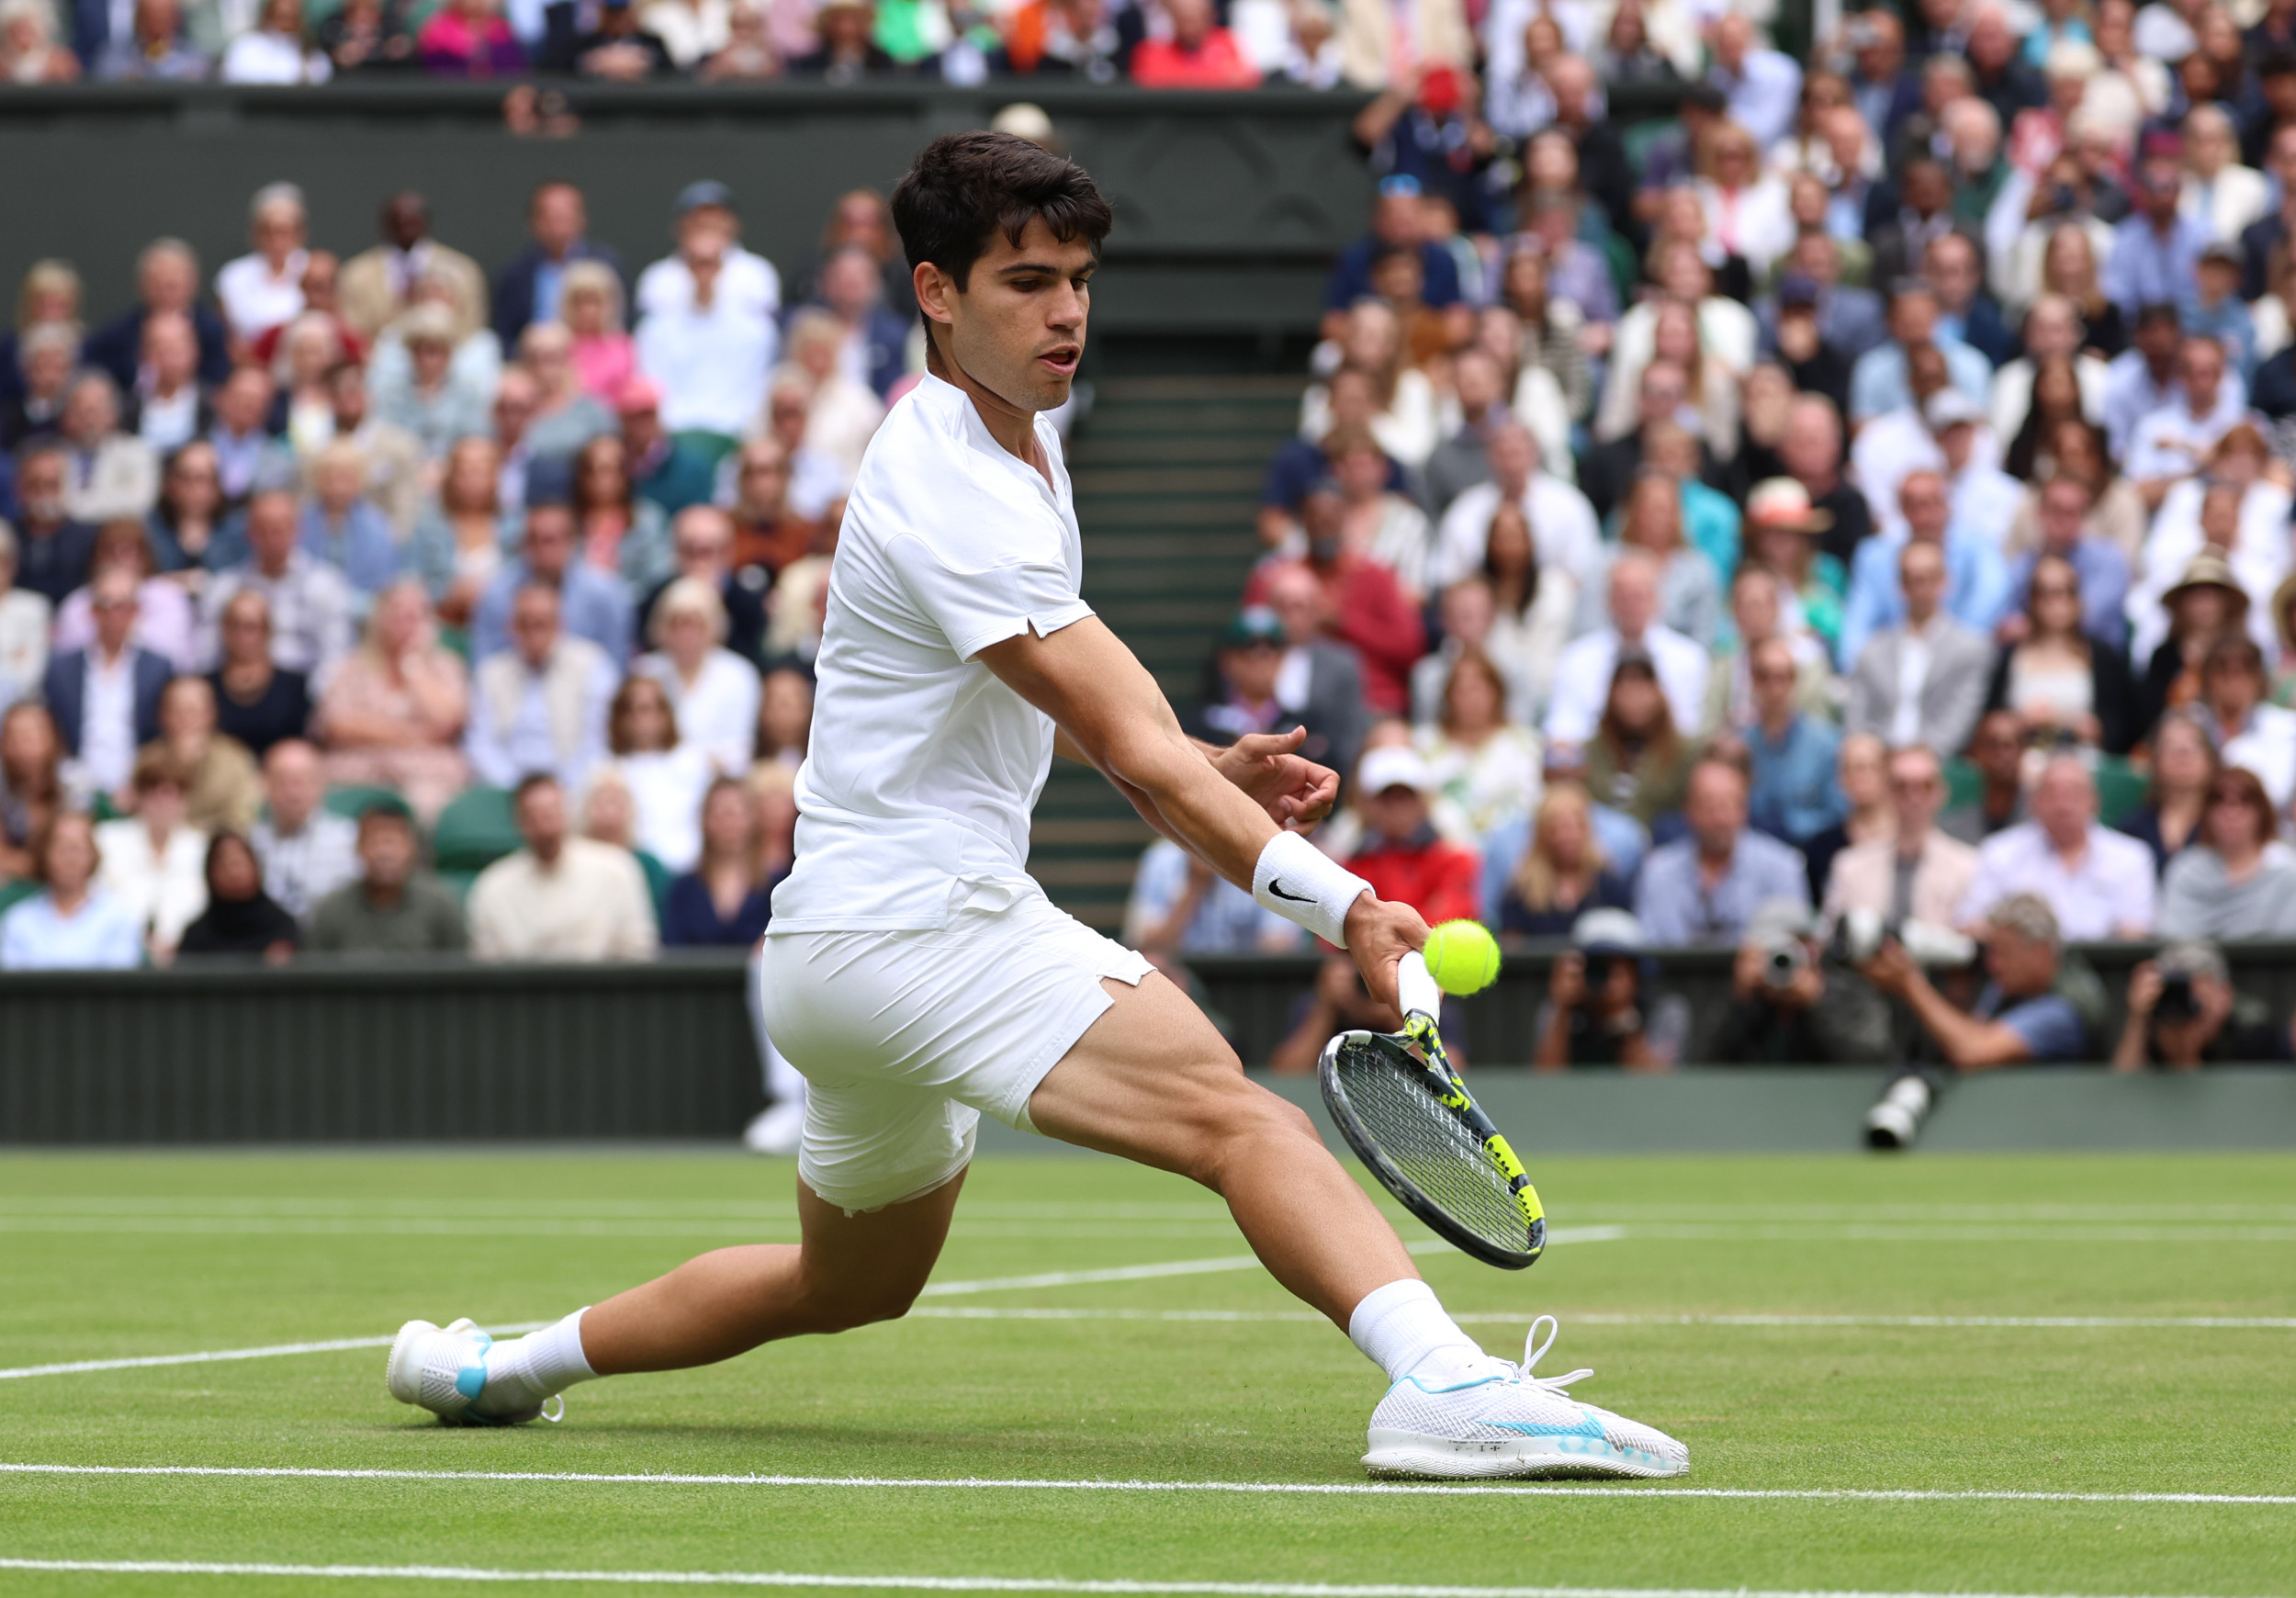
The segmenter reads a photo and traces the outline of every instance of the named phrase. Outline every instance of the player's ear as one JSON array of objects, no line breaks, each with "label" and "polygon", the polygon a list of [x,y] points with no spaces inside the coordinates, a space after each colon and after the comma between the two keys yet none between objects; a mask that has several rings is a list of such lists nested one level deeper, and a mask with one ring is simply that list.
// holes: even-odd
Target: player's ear
[{"label": "player's ear", "polygon": [[953,278],[932,262],[918,263],[913,269],[912,278],[917,300],[929,320],[947,324],[954,320],[950,302],[957,291]]}]

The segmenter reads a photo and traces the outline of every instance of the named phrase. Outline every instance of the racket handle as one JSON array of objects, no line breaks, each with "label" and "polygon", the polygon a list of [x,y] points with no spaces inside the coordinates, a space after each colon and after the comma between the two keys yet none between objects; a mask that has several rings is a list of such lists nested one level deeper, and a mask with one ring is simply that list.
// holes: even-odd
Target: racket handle
[{"label": "racket handle", "polygon": [[1440,1020],[1441,990],[1429,972],[1423,955],[1414,951],[1405,954],[1399,964],[1398,974],[1400,1007],[1406,1016],[1414,1013],[1424,1014],[1431,1020]]}]

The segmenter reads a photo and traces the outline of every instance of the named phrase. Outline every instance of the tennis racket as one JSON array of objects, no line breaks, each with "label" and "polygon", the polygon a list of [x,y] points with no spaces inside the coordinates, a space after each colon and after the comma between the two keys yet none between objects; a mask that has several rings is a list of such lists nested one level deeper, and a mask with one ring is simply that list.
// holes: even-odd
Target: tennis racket
[{"label": "tennis racket", "polygon": [[1546,1244],[1546,1222],[1537,1195],[1515,1153],[1472,1097],[1445,1053],[1437,1025],[1441,995],[1421,955],[1414,951],[1402,957],[1398,985],[1406,1025],[1397,1035],[1354,1030],[1332,1038],[1319,1059],[1319,1083],[1323,1099],[1342,1134],[1364,1164],[1391,1194],[1440,1237],[1481,1261],[1503,1268],[1523,1269],[1536,1262]]}]

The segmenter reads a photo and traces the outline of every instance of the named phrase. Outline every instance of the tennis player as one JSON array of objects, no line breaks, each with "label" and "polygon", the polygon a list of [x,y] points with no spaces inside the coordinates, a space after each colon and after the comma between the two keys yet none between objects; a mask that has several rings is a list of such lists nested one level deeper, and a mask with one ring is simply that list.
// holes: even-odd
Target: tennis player
[{"label": "tennis player", "polygon": [[1371,1419],[1367,1463],[1376,1474],[1673,1476],[1688,1469],[1681,1443],[1568,1397],[1568,1378],[1531,1374],[1552,1334],[1518,1366],[1489,1356],[1447,1315],[1373,1203],[1328,1153],[1302,1111],[1254,1084],[1197,1007],[1143,960],[1054,908],[1025,870],[1031,812],[1055,753],[1093,764],[1158,828],[1276,912],[1351,952],[1374,995],[1393,1001],[1399,960],[1427,936],[1414,910],[1379,898],[1293,829],[1327,813],[1339,780],[1297,755],[1300,736],[1248,737],[1221,752],[1188,741],[1152,677],[1080,598],[1081,538],[1057,433],[1042,414],[1067,400],[1085,343],[1090,282],[1112,212],[1081,167],[1015,137],[975,131],[929,144],[892,198],[929,340],[928,376],[890,413],[870,445],[850,501],[829,585],[811,753],[797,780],[796,866],[777,892],[760,973],[766,1026],[811,1086],[799,1158],[800,1244],[722,1248],[523,1338],[495,1343],[467,1322],[405,1325],[387,1366],[391,1394],[456,1423],[531,1421],[576,1381],[705,1365],[791,1335],[834,1333],[904,1315],[927,1282],[957,1206],[979,1116],[1191,1177],[1221,1194],[1261,1261],[1284,1286],[1345,1330],[1392,1383]]}]

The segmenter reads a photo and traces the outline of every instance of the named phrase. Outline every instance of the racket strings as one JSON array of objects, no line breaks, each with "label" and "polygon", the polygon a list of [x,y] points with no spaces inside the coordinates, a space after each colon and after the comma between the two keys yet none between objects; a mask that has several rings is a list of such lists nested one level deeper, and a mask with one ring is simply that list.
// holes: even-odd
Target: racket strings
[{"label": "racket strings", "polygon": [[1479,1139],[1438,1097],[1416,1061],[1387,1059],[1378,1045],[1352,1040],[1339,1047],[1334,1063],[1338,1082],[1362,1127],[1395,1167],[1427,1198],[1469,1232],[1496,1246],[1520,1253],[1526,1246],[1527,1226],[1516,1198]]}]

